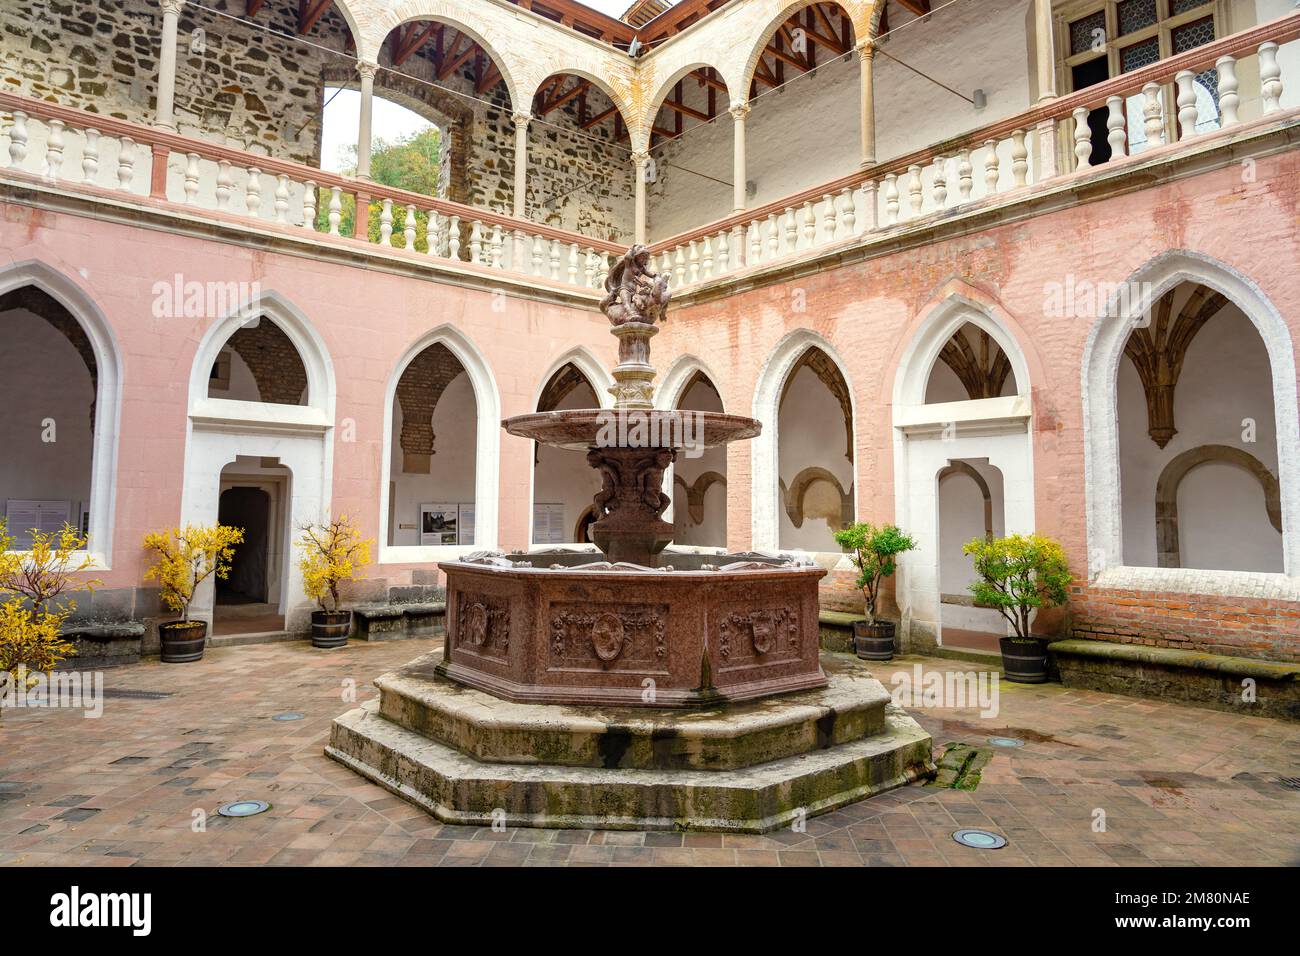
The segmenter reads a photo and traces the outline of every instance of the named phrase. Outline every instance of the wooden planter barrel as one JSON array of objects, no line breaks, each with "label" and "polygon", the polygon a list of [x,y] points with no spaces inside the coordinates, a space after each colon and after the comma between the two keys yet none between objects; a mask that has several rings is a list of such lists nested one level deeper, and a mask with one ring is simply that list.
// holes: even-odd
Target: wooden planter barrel
[{"label": "wooden planter barrel", "polygon": [[873,623],[859,621],[854,623],[854,637],[855,651],[860,659],[876,661],[892,661],[895,643],[895,624],[890,621],[877,621]]},{"label": "wooden planter barrel", "polygon": [[313,611],[311,615],[311,639],[313,647],[329,649],[346,646],[351,629],[352,612],[348,610],[331,612],[327,611]]},{"label": "wooden planter barrel", "polygon": [[999,640],[1003,664],[1004,675],[1007,680],[1020,683],[1044,683],[1048,681],[1047,658],[1046,643],[1040,640],[1024,641],[1008,637]]},{"label": "wooden planter barrel", "polygon": [[203,658],[206,641],[207,623],[202,621],[175,621],[159,624],[160,648],[161,661],[167,663],[181,663],[198,661]]}]

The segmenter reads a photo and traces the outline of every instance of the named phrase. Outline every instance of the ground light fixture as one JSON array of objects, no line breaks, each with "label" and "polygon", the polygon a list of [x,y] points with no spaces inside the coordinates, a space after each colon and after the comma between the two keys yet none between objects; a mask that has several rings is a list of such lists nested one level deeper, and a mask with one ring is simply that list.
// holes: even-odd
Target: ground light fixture
[{"label": "ground light fixture", "polygon": [[243,800],[227,803],[219,807],[217,813],[222,816],[236,818],[253,816],[269,810],[271,806],[268,802],[257,800]]},{"label": "ground light fixture", "polygon": [[300,712],[284,712],[273,716],[272,720],[280,722],[294,721],[303,719],[305,715]]},{"label": "ground light fixture", "polygon": [[1024,746],[1024,741],[1016,738],[1001,736],[988,737],[987,741],[990,745],[1005,748],[1018,748]]},{"label": "ground light fixture", "polygon": [[1002,835],[979,829],[959,829],[952,834],[954,840],[961,845],[972,848],[989,850],[1002,848],[1007,845],[1007,841]]}]

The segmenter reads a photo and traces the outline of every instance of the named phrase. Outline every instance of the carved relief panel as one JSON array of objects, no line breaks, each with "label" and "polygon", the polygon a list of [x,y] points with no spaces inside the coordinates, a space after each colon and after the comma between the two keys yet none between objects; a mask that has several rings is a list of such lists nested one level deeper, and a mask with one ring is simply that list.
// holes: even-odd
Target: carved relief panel
[{"label": "carved relief panel", "polygon": [[644,673],[666,673],[668,666],[668,606],[664,604],[638,604],[596,605],[580,602],[554,602],[548,608],[548,670],[614,670]]}]

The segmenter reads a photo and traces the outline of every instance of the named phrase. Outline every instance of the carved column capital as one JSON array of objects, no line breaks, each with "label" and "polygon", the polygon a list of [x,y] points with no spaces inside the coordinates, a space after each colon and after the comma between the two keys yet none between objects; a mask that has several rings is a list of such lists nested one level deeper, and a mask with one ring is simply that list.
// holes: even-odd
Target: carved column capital
[{"label": "carved column capital", "polygon": [[164,14],[179,15],[184,6],[185,0],[160,0],[159,4]]},{"label": "carved column capital", "polygon": [[520,111],[512,114],[512,120],[516,128],[522,127],[526,129],[534,118],[531,113]]},{"label": "carved column capital", "polygon": [[728,109],[733,119],[737,122],[743,122],[751,110],[751,105],[748,103],[737,105],[733,105]]},{"label": "carved column capital", "polygon": [[635,150],[632,154],[633,161],[638,168],[644,167],[650,160],[650,154],[648,150]]},{"label": "carved column capital", "polygon": [[378,71],[378,64],[373,62],[358,60],[356,66],[357,73],[364,80],[373,80]]},{"label": "carved column capital", "polygon": [[869,38],[856,43],[855,47],[861,60],[872,60],[876,51],[876,40]]}]

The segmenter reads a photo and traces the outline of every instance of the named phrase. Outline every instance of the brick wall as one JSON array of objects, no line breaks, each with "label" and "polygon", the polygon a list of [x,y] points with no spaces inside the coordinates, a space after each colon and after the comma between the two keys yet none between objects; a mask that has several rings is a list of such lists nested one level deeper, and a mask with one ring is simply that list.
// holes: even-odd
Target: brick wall
[{"label": "brick wall", "polygon": [[1071,590],[1070,611],[1070,633],[1077,638],[1177,648],[1237,656],[1289,661],[1300,659],[1300,603],[1270,598],[1249,598],[1119,589],[1103,589],[1076,584]]},{"label": "brick wall", "polygon": [[270,403],[296,405],[305,404],[308,381],[302,359],[288,336],[272,321],[263,319],[256,327],[241,327],[229,339],[228,344],[247,364],[256,382],[261,401]]},{"label": "brick wall", "polygon": [[397,397],[402,413],[400,444],[403,454],[403,472],[417,474],[428,474],[430,470],[430,458],[436,451],[432,420],[439,398],[454,378],[463,372],[463,366],[445,346],[436,343],[422,352],[407,366],[397,386]]}]

